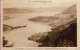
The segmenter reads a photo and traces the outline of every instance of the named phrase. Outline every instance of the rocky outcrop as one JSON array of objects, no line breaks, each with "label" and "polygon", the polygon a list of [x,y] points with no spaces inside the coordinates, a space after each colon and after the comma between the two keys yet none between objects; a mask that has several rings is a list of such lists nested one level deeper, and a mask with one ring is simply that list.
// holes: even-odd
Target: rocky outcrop
[{"label": "rocky outcrop", "polygon": [[70,26],[66,28],[61,31],[54,32],[54,29],[52,29],[52,32],[48,32],[48,36],[46,38],[42,43],[43,44],[39,46],[41,47],[45,46],[43,47],[76,47],[77,45],[77,23],[73,23],[71,24],[70,25]]},{"label": "rocky outcrop", "polygon": [[4,31],[9,31],[13,29],[13,27],[8,25],[3,24],[3,31],[6,32]]},{"label": "rocky outcrop", "polygon": [[35,34],[28,38],[30,40],[32,40],[38,42],[43,42],[46,38],[48,34],[49,33],[44,33],[46,32],[42,33],[39,33]]},{"label": "rocky outcrop", "polygon": [[13,44],[7,46],[8,42],[8,39],[7,41],[3,35],[3,47],[13,47]]},{"label": "rocky outcrop", "polygon": [[6,40],[4,36],[3,37],[3,46],[4,48],[6,44],[7,46],[8,41]]},{"label": "rocky outcrop", "polygon": [[[77,23],[72,23],[70,26],[60,32],[61,33],[59,37],[55,40],[54,44],[57,46],[75,46],[76,48],[77,44]],[[57,44],[60,43],[60,38],[62,42],[61,41],[62,45],[58,44],[60,45]],[[66,40],[67,42],[64,41]],[[66,44],[63,43],[65,42]]]}]

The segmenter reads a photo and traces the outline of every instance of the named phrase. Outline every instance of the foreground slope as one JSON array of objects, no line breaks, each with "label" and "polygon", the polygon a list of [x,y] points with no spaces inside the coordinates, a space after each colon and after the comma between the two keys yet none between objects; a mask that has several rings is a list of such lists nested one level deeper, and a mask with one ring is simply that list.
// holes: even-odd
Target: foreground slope
[{"label": "foreground slope", "polygon": [[[70,47],[70,46],[73,47],[74,46],[76,47],[77,46],[77,10],[76,10],[76,5],[72,5],[72,6],[65,10],[61,14],[58,14],[54,16],[49,18],[49,17],[36,17],[36,18],[29,19],[30,21],[34,21],[34,22],[43,22],[43,23],[47,23],[49,25],[53,27],[51,32],[48,32],[48,34],[46,37],[43,41],[40,41],[41,39],[40,40],[39,39],[37,40],[37,38],[35,34],[34,37],[36,38],[35,41],[32,35],[31,37],[29,37],[30,38],[30,40],[34,40],[34,41],[40,42],[40,43],[44,43],[42,45],[40,45],[42,47],[42,46],[48,46],[48,47],[58,47],[59,45],[60,47],[65,47],[66,46],[66,47]],[[56,19],[54,19],[56,17]],[[36,20],[36,19],[38,19]],[[32,37],[32,38],[31,37]],[[43,39],[43,38],[42,39]]]}]

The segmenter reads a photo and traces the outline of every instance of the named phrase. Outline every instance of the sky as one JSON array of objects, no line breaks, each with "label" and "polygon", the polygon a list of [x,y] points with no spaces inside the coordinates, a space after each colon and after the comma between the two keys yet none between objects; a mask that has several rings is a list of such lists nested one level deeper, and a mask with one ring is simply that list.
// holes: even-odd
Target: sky
[{"label": "sky", "polygon": [[[3,2],[3,6],[4,8],[12,8],[12,7],[35,7],[35,8],[38,8],[38,7],[67,7],[74,4],[76,4],[77,0],[3,0],[2,2]],[[31,2],[31,1],[49,1],[49,2]],[[30,1],[30,2],[29,2]]]}]

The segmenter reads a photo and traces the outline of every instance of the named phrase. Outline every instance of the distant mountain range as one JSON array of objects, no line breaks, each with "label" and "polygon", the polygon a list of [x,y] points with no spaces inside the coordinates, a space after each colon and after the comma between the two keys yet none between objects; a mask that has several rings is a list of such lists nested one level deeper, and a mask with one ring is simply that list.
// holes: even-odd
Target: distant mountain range
[{"label": "distant mountain range", "polygon": [[[29,21],[39,22],[50,23],[48,24],[53,23],[59,22],[60,24],[61,22],[60,21],[62,21],[63,24],[64,23],[69,21],[66,21],[70,19],[70,21],[72,17],[73,19],[74,15],[76,17],[77,10],[76,5],[72,5],[72,6],[63,11],[59,14],[57,14],[53,16],[48,17],[46,16],[39,16],[32,18],[29,19]],[[65,19],[65,20],[64,21],[64,19]],[[57,20],[57,21],[56,22],[56,20]]]},{"label": "distant mountain range", "polygon": [[9,14],[14,13],[26,13],[39,12],[44,12],[48,11],[51,12],[49,11],[53,12],[57,11],[61,11],[67,8],[65,7],[47,7],[45,8],[5,8],[3,9],[4,13],[11,13]]}]

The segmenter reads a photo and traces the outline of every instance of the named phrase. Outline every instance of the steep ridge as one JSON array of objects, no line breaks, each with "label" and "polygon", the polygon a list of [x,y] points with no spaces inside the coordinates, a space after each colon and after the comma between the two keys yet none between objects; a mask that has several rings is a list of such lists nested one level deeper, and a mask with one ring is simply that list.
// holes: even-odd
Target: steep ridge
[{"label": "steep ridge", "polygon": [[[66,47],[64,46],[68,47],[72,46],[70,47],[76,47],[77,45],[77,14],[76,5],[72,5],[72,6],[65,10],[60,14],[55,15],[55,17],[58,17],[58,20],[55,20],[51,22],[51,20],[50,23],[47,24],[53,27],[51,32],[48,32],[48,35],[45,37],[47,38],[42,41],[38,41],[40,40],[37,41],[43,44],[39,46],[41,47],[45,46],[43,47],[56,47],[60,46],[61,47]],[[43,20],[44,18],[41,18],[40,21],[42,19]],[[31,40],[35,39],[33,38],[31,39],[29,40]],[[49,18],[47,19],[50,20]],[[67,13],[67,17],[66,15]],[[36,16],[36,18],[37,18],[37,17]],[[53,18],[54,18],[54,17],[53,16]],[[34,19],[35,19],[35,18],[34,17]],[[54,21],[55,21],[55,22],[54,23]],[[35,36],[36,38],[36,35]],[[35,40],[36,42],[36,39]],[[41,22],[42,22],[42,21],[41,21]]]},{"label": "steep ridge", "polygon": [[[76,13],[77,9],[76,11],[76,5],[74,5],[72,6],[66,10],[62,12],[64,13],[62,14],[73,14],[71,17],[73,18],[70,18],[74,20],[68,22],[67,24],[58,26],[59,27],[53,28],[52,27],[52,32],[49,32],[47,38],[50,44],[52,44],[56,47],[66,47],[64,46],[68,47],[72,46],[70,47],[76,47],[77,45],[77,18],[76,20],[77,16]],[[67,27],[66,28],[66,26],[67,26]]]},{"label": "steep ridge", "polygon": [[73,5],[66,10],[63,11],[62,14],[76,14],[77,12],[77,5],[75,4]]}]

